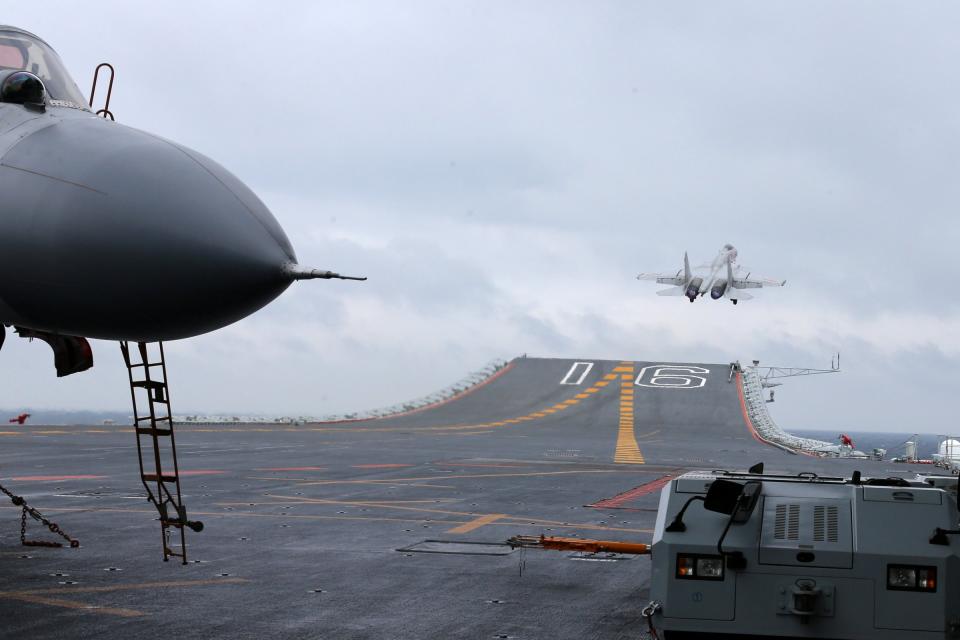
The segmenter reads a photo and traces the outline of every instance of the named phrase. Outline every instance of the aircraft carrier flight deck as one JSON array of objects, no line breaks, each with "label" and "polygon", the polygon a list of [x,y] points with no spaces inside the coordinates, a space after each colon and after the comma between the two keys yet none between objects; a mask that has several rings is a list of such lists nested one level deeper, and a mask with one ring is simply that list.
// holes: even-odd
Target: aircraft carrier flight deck
[{"label": "aircraft carrier flight deck", "polygon": [[[514,535],[551,535],[649,543],[661,488],[671,478],[691,469],[744,469],[763,460],[768,471],[848,476],[856,469],[874,477],[908,473],[919,468],[872,460],[823,459],[793,454],[763,442],[750,423],[740,381],[727,364],[684,364],[680,373],[653,362],[517,358],[489,380],[443,404],[395,417],[339,423],[176,426],[180,473],[189,518],[205,523],[202,533],[188,532],[187,564],[162,560],[157,512],[146,500],[137,465],[135,439],[130,425],[68,426],[8,425],[0,433],[0,482],[81,542],[79,549],[20,546],[20,509],[0,495],[0,565],[5,584],[0,594],[0,638],[265,638],[642,638],[647,630],[639,612],[649,598],[649,557],[512,549],[503,542]],[[26,539],[56,540],[52,533],[30,518]]]}]

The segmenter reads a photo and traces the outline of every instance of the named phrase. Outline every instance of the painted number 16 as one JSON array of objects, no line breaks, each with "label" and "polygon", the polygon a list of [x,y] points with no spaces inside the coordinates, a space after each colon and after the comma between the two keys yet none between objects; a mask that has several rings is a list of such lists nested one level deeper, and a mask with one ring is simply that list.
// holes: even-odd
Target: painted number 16
[{"label": "painted number 16", "polygon": [[688,366],[651,365],[641,369],[635,383],[638,386],[666,389],[691,389],[703,387],[706,383],[709,370],[702,367]]}]

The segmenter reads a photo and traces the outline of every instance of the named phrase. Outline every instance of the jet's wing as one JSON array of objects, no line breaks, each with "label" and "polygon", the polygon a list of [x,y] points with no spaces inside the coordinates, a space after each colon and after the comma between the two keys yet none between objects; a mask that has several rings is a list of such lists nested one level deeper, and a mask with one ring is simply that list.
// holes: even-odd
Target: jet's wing
[{"label": "jet's wing", "polygon": [[665,284],[677,286],[682,286],[686,283],[682,271],[679,271],[675,274],[651,273],[641,273],[637,275],[637,279],[640,280],[654,281],[660,284]]},{"label": "jet's wing", "polygon": [[746,277],[735,277],[731,283],[732,287],[738,289],[747,289],[769,287],[778,287],[786,285],[786,280],[780,280],[758,276],[751,277],[751,273],[747,273]]},{"label": "jet's wing", "polygon": [[657,295],[662,296],[681,296],[685,294],[685,290],[683,286],[676,286],[668,289],[660,290],[656,292]]}]

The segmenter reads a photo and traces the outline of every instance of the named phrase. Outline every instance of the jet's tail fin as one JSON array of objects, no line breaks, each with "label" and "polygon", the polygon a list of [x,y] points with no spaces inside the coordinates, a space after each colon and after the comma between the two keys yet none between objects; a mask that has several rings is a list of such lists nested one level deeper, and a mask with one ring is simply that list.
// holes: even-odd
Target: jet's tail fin
[{"label": "jet's tail fin", "polygon": [[732,265],[732,261],[727,261],[727,283],[728,289],[733,288],[734,282],[733,272]]},{"label": "jet's tail fin", "polygon": [[685,252],[684,257],[684,274],[685,282],[689,283],[692,277],[688,256],[687,252]]}]

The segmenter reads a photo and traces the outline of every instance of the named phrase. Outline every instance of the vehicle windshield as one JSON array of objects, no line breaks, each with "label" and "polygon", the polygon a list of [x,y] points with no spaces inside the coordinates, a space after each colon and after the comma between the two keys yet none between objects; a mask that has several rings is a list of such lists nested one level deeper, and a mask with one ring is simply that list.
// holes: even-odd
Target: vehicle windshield
[{"label": "vehicle windshield", "polygon": [[45,43],[31,34],[15,28],[0,26],[0,70],[24,70],[39,76],[44,83],[49,99],[65,102],[77,108],[87,108],[87,101],[65,69],[58,55]]}]

